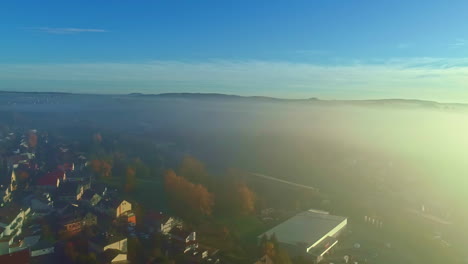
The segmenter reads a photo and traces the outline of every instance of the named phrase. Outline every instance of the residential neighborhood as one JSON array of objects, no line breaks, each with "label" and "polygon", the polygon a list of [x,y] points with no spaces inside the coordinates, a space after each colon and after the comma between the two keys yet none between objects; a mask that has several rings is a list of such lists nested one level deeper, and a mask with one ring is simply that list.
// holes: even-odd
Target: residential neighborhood
[{"label": "residential neighborhood", "polygon": [[[85,153],[76,153],[71,147],[61,145],[55,146],[49,145],[48,134],[32,129],[21,134],[12,132],[2,136],[0,143],[10,147],[10,151],[2,160],[3,170],[8,172],[9,177],[1,177],[0,230],[0,263],[24,264],[29,263],[131,263],[129,240],[149,240],[156,236],[162,239],[161,248],[166,256],[186,255],[192,263],[222,263],[216,256],[216,252],[199,245],[196,230],[188,229],[182,220],[161,212],[150,214],[140,219],[134,208],[134,201],[124,199],[120,192],[95,179],[96,175],[89,169],[90,165]],[[78,250],[77,237],[87,245]],[[37,141],[43,142],[37,147]],[[156,259],[153,263],[160,263]]]}]

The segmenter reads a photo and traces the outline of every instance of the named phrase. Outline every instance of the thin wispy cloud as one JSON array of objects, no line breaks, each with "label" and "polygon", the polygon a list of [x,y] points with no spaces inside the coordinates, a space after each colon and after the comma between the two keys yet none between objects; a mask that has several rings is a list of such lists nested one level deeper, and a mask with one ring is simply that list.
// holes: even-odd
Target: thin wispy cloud
[{"label": "thin wispy cloud", "polygon": [[[47,83],[60,82],[65,87],[69,84],[76,84],[75,88],[88,89],[103,93],[125,93],[129,91],[160,92],[220,92],[249,95],[266,95],[282,97],[315,97],[334,99],[391,98],[413,98],[454,102],[468,102],[468,91],[465,86],[468,81],[468,58],[455,59],[435,58],[417,58],[407,59],[403,58],[380,62],[369,62],[361,61],[357,64],[335,65],[325,65],[301,63],[261,61],[252,60],[244,61],[236,61],[216,60],[203,62],[155,61],[143,63],[107,63],[45,64],[0,64],[0,81],[20,88],[25,87],[30,83],[45,83],[43,90],[47,90]],[[0,82],[0,90],[9,88]]]},{"label": "thin wispy cloud", "polygon": [[412,43],[398,43],[397,46],[398,49],[406,49],[411,47],[412,45]]},{"label": "thin wispy cloud", "polygon": [[295,50],[296,55],[297,54],[304,55],[323,55],[328,53],[328,51],[316,49],[305,49],[303,50]]},{"label": "thin wispy cloud", "polygon": [[450,47],[455,48],[459,48],[464,46],[468,44],[468,41],[465,39],[459,38],[457,39],[456,39],[454,43],[450,44]]},{"label": "thin wispy cloud", "polygon": [[103,33],[108,32],[107,30],[95,28],[75,28],[71,27],[65,28],[43,27],[32,27],[34,28],[29,28],[29,29],[40,32],[52,34],[68,34],[89,33]]}]

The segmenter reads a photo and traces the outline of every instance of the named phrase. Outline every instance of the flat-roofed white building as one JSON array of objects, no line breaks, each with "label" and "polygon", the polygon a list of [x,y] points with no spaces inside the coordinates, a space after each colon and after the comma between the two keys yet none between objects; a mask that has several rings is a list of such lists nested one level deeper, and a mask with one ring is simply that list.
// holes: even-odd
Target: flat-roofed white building
[{"label": "flat-roofed white building", "polygon": [[274,234],[282,247],[288,251],[291,256],[301,256],[308,255],[317,259],[317,260],[321,260],[328,251],[338,243],[337,237],[347,224],[347,217],[331,215],[327,212],[315,210],[307,210],[309,211],[302,212],[294,216],[257,237],[260,239],[265,235],[269,238]]}]

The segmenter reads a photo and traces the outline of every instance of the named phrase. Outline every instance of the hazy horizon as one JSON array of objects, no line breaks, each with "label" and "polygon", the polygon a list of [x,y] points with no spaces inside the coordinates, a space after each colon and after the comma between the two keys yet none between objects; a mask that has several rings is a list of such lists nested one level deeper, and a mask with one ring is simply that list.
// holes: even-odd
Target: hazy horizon
[{"label": "hazy horizon", "polygon": [[372,97],[366,98],[365,97],[359,98],[322,98],[314,96],[304,97],[282,97],[272,96],[268,94],[240,94],[215,92],[205,92],[163,91],[156,93],[148,93],[135,91],[127,93],[103,93],[63,91],[37,90],[0,90],[1,93],[18,93],[45,94],[49,93],[53,94],[56,93],[60,94],[81,95],[115,96],[138,95],[146,96],[171,95],[177,96],[178,95],[194,95],[207,96],[212,95],[241,97],[248,98],[267,98],[283,100],[310,100],[308,99],[333,102],[346,101],[357,101],[355,102],[364,101],[390,101],[394,100],[399,101],[412,101],[431,102],[439,104],[453,104],[466,105],[468,102],[440,101],[418,98],[390,97],[386,98],[384,97],[376,98]]},{"label": "hazy horizon", "polygon": [[6,3],[0,11],[0,33],[5,37],[0,44],[0,90],[45,91],[91,93],[131,93],[194,92],[268,96],[285,98],[360,99],[406,98],[445,102],[468,103],[468,59],[467,55],[468,37],[460,25],[467,24],[468,20],[463,12],[468,7],[465,1],[454,1],[449,5],[434,1],[425,2],[379,3],[366,0],[362,4],[302,1],[263,4],[236,0],[236,4],[213,1],[200,3],[160,1],[135,4],[119,3],[108,4],[83,1],[72,3],[39,3],[28,1],[28,8],[16,3]]}]

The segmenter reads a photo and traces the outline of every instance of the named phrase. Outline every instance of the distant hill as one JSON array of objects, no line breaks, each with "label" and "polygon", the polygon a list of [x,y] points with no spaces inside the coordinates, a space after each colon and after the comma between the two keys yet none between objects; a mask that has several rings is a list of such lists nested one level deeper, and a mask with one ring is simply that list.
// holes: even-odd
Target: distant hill
[{"label": "distant hill", "polygon": [[440,103],[435,101],[431,101],[414,99],[382,99],[360,100],[322,100],[317,98],[299,99],[287,99],[262,96],[244,96],[215,93],[173,93],[151,94],[133,93],[128,96],[143,97],[170,98],[179,99],[210,100],[250,101],[275,102],[286,102],[309,103],[313,103],[319,105],[344,105],[367,106],[398,107],[422,107],[427,108],[450,109],[460,107],[468,107],[468,104],[448,103]]},{"label": "distant hill", "polygon": [[303,101],[318,100],[317,98],[301,99],[287,99],[271,97],[263,96],[244,96],[227,94],[215,93],[173,93],[151,94],[133,93],[128,95],[131,96],[153,97],[168,98],[191,99],[207,99],[230,100],[247,100],[270,101],[294,101],[298,102],[299,101]]},{"label": "distant hill", "polygon": [[[411,99],[382,99],[360,100],[324,100],[316,98],[292,99],[279,98],[264,96],[245,96],[217,93],[167,93],[155,94],[131,93],[122,95],[114,94],[95,94],[101,96],[112,96],[138,98],[157,98],[193,100],[209,100],[230,101],[263,102],[288,103],[293,103],[310,104],[328,106],[348,105],[370,107],[386,107],[419,108],[448,109],[468,109],[468,104],[454,103],[442,103],[434,101]],[[0,94],[21,95],[69,95],[67,96],[82,95],[93,96],[93,94],[85,94],[61,92],[32,92],[10,91],[0,91]]]},{"label": "distant hill", "polygon": [[73,95],[73,93],[63,92],[38,92],[34,91],[32,92],[14,91],[0,91],[0,94],[16,94],[33,95]]}]

